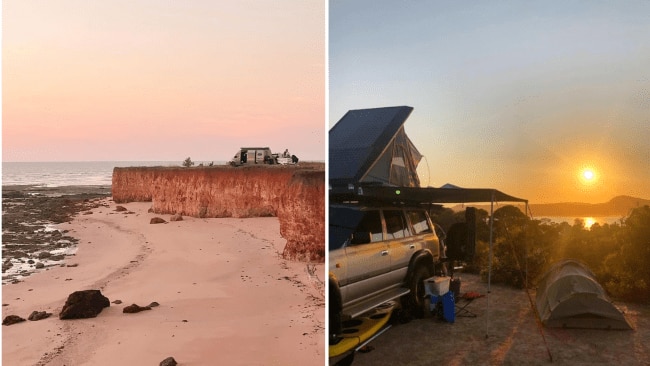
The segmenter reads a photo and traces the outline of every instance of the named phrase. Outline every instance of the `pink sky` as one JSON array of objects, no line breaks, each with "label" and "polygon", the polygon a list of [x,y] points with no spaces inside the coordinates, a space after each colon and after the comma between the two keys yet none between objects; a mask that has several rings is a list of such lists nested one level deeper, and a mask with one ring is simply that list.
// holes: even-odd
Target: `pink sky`
[{"label": "pink sky", "polygon": [[289,1],[183,2],[138,1],[20,1],[3,2],[3,73],[2,160],[8,161],[177,160],[189,156],[196,160],[229,160],[240,146],[263,145],[277,151],[288,149],[303,160],[325,160],[325,5],[320,2]]}]

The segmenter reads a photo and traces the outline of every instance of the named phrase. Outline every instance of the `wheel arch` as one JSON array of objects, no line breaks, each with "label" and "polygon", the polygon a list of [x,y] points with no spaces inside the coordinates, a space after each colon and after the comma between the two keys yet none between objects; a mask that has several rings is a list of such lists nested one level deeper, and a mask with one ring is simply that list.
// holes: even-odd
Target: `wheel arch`
[{"label": "wheel arch", "polygon": [[338,281],[336,277],[333,273],[329,273],[328,289],[329,293],[328,304],[331,311],[335,311],[337,312],[342,310],[342,297]]},{"label": "wheel arch", "polygon": [[432,253],[424,249],[417,252],[411,257],[407,273],[405,280],[407,284],[412,277],[414,273],[416,268],[421,265],[425,265],[428,269],[430,273],[434,273],[435,265]]}]

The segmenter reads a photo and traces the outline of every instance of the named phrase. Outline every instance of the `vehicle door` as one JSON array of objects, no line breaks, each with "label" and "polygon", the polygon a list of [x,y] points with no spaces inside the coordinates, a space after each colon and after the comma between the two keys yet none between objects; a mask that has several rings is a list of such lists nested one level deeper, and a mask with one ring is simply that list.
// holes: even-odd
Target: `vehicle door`
[{"label": "vehicle door", "polygon": [[387,281],[386,276],[390,269],[390,260],[387,243],[383,239],[383,227],[379,210],[372,209],[364,212],[364,215],[345,249],[345,262],[332,264],[336,266],[345,266],[346,275],[344,283],[340,280],[341,290],[344,304],[381,290],[385,289]]},{"label": "vehicle door", "polygon": [[263,150],[259,149],[261,150],[254,150],[254,159],[253,163],[255,164],[259,164],[263,163],[263,154],[264,154]]},{"label": "vehicle door", "polygon": [[346,256],[346,247],[349,245],[357,226],[365,214],[363,211],[344,207],[330,206],[329,211],[329,236],[327,246],[329,256],[328,257],[329,272],[334,275],[340,286],[345,286],[348,282],[348,268]]},{"label": "vehicle door", "polygon": [[433,257],[435,264],[439,261],[441,254],[441,246],[442,244],[436,234],[435,227],[431,222],[426,212],[422,210],[407,210],[406,215],[409,222],[415,240],[416,240],[419,247],[429,250]]},{"label": "vehicle door", "polygon": [[384,209],[383,213],[386,226],[386,237],[391,264],[390,279],[392,283],[403,283],[407,272],[410,261],[413,255],[420,247],[417,242],[416,238],[412,236],[410,228],[402,209]]}]

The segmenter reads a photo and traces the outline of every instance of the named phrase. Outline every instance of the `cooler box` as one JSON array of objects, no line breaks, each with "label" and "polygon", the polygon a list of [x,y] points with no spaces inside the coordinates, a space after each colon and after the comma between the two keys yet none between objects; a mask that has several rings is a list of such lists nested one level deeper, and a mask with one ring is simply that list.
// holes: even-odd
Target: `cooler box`
[{"label": "cooler box", "polygon": [[[434,312],[438,312],[438,316],[445,319],[447,322],[454,323],[455,321],[455,304],[454,295],[450,290],[446,294],[442,295],[430,295],[431,301],[429,307],[429,311]],[[442,305],[440,310],[439,305]]]},{"label": "cooler box", "polygon": [[441,296],[449,292],[450,284],[450,277],[439,277],[435,276],[424,280],[425,282],[425,286],[427,289],[427,293],[432,295]]}]

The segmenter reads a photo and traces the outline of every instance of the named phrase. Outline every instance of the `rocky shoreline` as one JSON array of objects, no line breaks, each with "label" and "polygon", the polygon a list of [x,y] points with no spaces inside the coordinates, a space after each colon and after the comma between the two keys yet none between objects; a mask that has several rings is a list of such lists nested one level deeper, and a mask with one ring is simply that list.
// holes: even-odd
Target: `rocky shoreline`
[{"label": "rocky shoreline", "polygon": [[2,186],[2,284],[15,283],[34,272],[48,267],[64,265],[65,256],[74,255],[78,239],[66,234],[68,231],[56,229],[57,224],[68,222],[77,214],[105,205],[101,200],[111,196],[111,186],[77,186],[49,187],[25,185]]}]

